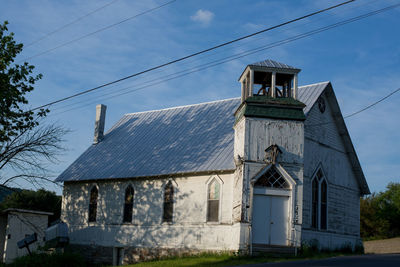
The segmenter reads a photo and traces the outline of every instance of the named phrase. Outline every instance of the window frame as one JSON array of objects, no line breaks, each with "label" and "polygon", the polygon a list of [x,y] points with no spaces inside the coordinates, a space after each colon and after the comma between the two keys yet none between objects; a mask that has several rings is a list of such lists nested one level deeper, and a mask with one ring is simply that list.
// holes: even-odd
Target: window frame
[{"label": "window frame", "polygon": [[[222,209],[223,189],[223,185],[224,183],[222,179],[217,175],[212,175],[207,181],[205,185],[206,199],[205,203],[206,207],[205,212],[206,210],[205,217],[205,222],[209,224],[220,224],[220,223],[222,219]],[[208,220],[209,208],[209,186],[215,181],[219,186],[219,190],[218,209],[218,219],[215,221],[210,221]]]},{"label": "window frame", "polygon": [[[133,222],[133,210],[135,194],[135,190],[133,186],[130,183],[125,189],[124,201],[123,210],[123,223],[127,223],[128,224]],[[127,197],[128,189],[132,189],[131,190],[132,195],[131,204],[128,204],[127,201]],[[130,220],[126,220],[126,217],[127,205],[131,205],[130,210]]]},{"label": "window frame", "polygon": [[[89,198],[88,217],[88,223],[96,223],[97,221],[97,214],[98,204],[99,194],[99,190],[97,185],[95,185],[91,187],[89,194]],[[92,195],[94,192],[95,189],[96,196],[95,203],[92,203]],[[93,219],[93,215],[91,215],[94,211],[94,217]]]},{"label": "window frame", "polygon": [[[328,220],[328,184],[325,178],[321,180],[320,185],[320,230],[327,230]],[[322,187],[325,182],[326,189],[325,187],[325,198],[326,196],[325,203],[322,199],[323,194]],[[324,212],[323,209],[323,204],[324,206]],[[323,226],[323,222],[325,223]]]},{"label": "window frame", "polygon": [[[171,180],[168,180],[166,184],[164,185],[163,189],[163,202],[162,219],[162,223],[168,223],[172,224],[173,223],[174,215],[174,211],[175,193],[175,188]],[[169,187],[172,189],[172,193],[170,193],[172,197],[172,199],[173,200],[166,202],[166,193],[167,187]],[[172,209],[170,216],[171,217],[167,217],[166,212],[167,205],[165,204],[169,204],[170,205],[170,209]]]},{"label": "window frame", "polygon": [[[257,178],[254,182],[254,188],[265,188],[275,190],[287,190],[285,191],[291,190],[291,184],[288,179],[285,178],[285,177],[278,169],[274,164],[270,164],[272,165],[261,174]],[[265,178],[269,178],[265,176],[272,171],[279,175],[279,178],[278,180],[273,173],[270,178],[275,178],[275,180],[271,185],[271,186],[260,184],[259,183]],[[284,182],[283,183],[279,183],[280,186],[275,186],[279,179],[283,180]],[[269,184],[271,182],[267,180]]]},{"label": "window frame", "polygon": [[317,229],[319,228],[319,183],[317,178],[315,177],[314,177],[311,182],[311,190],[312,194],[311,199],[311,227]]},{"label": "window frame", "polygon": [[[329,201],[329,183],[321,164],[319,164],[311,180],[311,218],[311,228],[322,231],[327,231],[329,227],[328,219],[329,215],[328,213]],[[316,226],[314,223],[314,200],[313,196],[314,190],[314,184],[315,180],[317,183],[317,195],[316,218]],[[322,204],[322,184],[325,183],[326,187],[326,193],[325,191],[326,201]],[[323,219],[325,224],[323,226]],[[323,205],[324,207],[324,213],[323,210]]]}]

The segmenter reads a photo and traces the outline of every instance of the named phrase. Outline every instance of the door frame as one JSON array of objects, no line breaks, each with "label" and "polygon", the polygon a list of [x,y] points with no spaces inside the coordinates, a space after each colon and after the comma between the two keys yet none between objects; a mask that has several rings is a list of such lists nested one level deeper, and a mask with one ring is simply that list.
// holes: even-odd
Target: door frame
[{"label": "door frame", "polygon": [[[285,170],[279,163],[274,164],[276,165],[270,164],[265,167],[254,176],[250,181],[251,185],[250,190],[251,197],[250,198],[250,214],[249,218],[251,218],[250,236],[251,240],[250,241],[251,251],[252,249],[252,237],[253,231],[252,227],[253,213],[253,204],[255,195],[263,195],[276,196],[289,197],[288,202],[288,207],[287,236],[287,240],[286,245],[291,246],[296,243],[295,240],[295,230],[294,213],[296,209],[296,200],[297,183]],[[254,185],[258,179],[262,177],[273,165],[276,169],[283,177],[288,183],[290,188],[288,189],[281,189],[254,187]]]}]

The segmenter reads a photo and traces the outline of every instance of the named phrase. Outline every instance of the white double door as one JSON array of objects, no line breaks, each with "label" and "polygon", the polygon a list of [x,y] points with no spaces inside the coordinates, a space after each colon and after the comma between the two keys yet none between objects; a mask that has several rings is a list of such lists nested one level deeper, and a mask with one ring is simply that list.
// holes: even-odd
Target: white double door
[{"label": "white double door", "polygon": [[254,195],[253,205],[252,236],[252,243],[256,244],[277,245],[287,246],[288,242],[288,221],[289,215],[288,210],[289,196]]}]

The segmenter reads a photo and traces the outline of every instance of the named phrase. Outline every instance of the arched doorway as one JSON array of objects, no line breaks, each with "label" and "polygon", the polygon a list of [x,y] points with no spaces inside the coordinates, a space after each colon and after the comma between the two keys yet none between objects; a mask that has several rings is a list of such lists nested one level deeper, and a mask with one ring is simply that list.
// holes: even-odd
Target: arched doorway
[{"label": "arched doorway", "polygon": [[252,243],[259,245],[266,245],[287,246],[289,243],[289,226],[291,210],[291,201],[292,185],[290,181],[282,175],[275,165],[270,165],[257,175],[254,179],[253,198],[252,221]]}]

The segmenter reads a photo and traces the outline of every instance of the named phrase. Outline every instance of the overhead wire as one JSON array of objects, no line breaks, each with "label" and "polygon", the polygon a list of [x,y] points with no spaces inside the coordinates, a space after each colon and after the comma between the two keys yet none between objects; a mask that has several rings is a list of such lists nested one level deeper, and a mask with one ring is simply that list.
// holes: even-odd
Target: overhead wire
[{"label": "overhead wire", "polygon": [[[188,75],[192,73],[196,72],[229,62],[243,57],[263,51],[269,49],[307,37],[334,28],[359,20],[376,14],[381,13],[400,6],[400,4],[396,4],[384,8],[373,11],[338,22],[322,27],[300,34],[278,41],[259,47],[236,54],[230,56],[222,59],[216,60],[188,69],[164,76],[153,82],[137,87],[137,85],[130,86],[123,88],[118,91],[121,91],[135,87],[137,88],[124,92],[113,92],[113,95],[103,98],[108,99],[116,97],[141,90],[149,87]],[[73,108],[60,112],[53,114],[58,115],[75,109],[77,108]],[[99,101],[100,97],[94,101],[96,102]]]},{"label": "overhead wire", "polygon": [[63,25],[56,29],[31,42],[26,45],[24,45],[24,49],[25,48],[29,47],[45,39],[54,34],[59,32],[68,27],[76,23],[105,8],[115,3],[120,0],[114,0],[110,2],[109,2],[106,4],[80,17],[79,17],[72,21]]},{"label": "overhead wire", "polygon": [[[268,36],[255,39],[254,38],[241,42],[229,47],[222,51],[218,50],[210,53],[201,55],[195,58],[190,59],[189,61],[180,63],[180,67],[187,65],[190,65],[205,58],[207,58],[219,54],[225,53],[229,50],[236,49],[243,46],[248,44],[250,42],[255,43],[253,42],[258,42],[264,39],[272,37],[269,34]],[[97,90],[97,93],[101,93],[102,100],[104,96],[111,95],[116,92],[107,93],[103,93],[107,90],[111,90],[118,85],[112,85],[105,88],[101,92]],[[314,21],[312,21],[291,27],[285,30],[286,31],[294,29],[299,27],[303,27],[306,25],[327,19],[325,18]],[[60,107],[61,109],[67,107],[79,105],[79,104],[88,102],[87,98],[86,100],[80,101]],[[359,8],[368,5],[379,0],[373,0],[366,3],[363,3],[350,8],[351,9]],[[155,71],[150,74],[150,77],[153,77],[157,74],[161,73],[165,73],[166,71],[165,69],[161,69]],[[125,87],[117,90],[120,91],[125,90],[139,85],[130,85],[132,86]],[[162,78],[168,77],[172,74],[160,77]],[[137,79],[140,77],[136,77],[133,79]],[[350,11],[346,9],[345,11]],[[91,100],[94,98],[92,96]],[[155,78],[158,80],[159,78]],[[58,109],[60,108],[56,108],[56,110]],[[54,111],[54,109],[51,110]]]},{"label": "overhead wire", "polygon": [[385,100],[390,97],[396,93],[400,91],[400,88],[398,88],[390,93],[384,97],[373,103],[363,108],[362,109],[345,116],[344,117],[345,119],[356,115],[369,109]]},{"label": "overhead wire", "polygon": [[146,14],[154,11],[161,8],[173,3],[177,1],[178,0],[172,0],[170,1],[142,12],[134,15],[118,22],[112,24],[104,27],[97,30],[84,35],[80,37],[76,38],[64,43],[57,46],[25,58],[21,60],[18,60],[18,62],[23,62],[43,55],[53,51],[57,49],[61,48],[73,43],[81,40],[88,37],[116,26],[133,19]]},{"label": "overhead wire", "polygon": [[238,38],[228,41],[206,49],[191,54],[168,62],[162,64],[124,77],[95,87],[90,89],[85,90],[80,92],[51,102],[34,108],[29,111],[41,109],[54,104],[62,102],[67,100],[99,89],[137,76],[168,66],[185,60],[196,56],[231,44],[260,34],[274,29],[279,28],[291,23],[328,11],[350,3],[357,0],[350,0],[310,13],[305,15],[261,30]]},{"label": "overhead wire", "polygon": [[[398,88],[378,100],[370,104],[359,110],[344,116],[343,115],[343,119],[346,119],[357,115],[371,108],[387,99],[392,96],[396,93],[400,91],[400,88]],[[335,123],[335,121],[331,121],[329,122],[325,122],[307,125],[304,126],[308,127],[320,126],[325,125]]]}]

